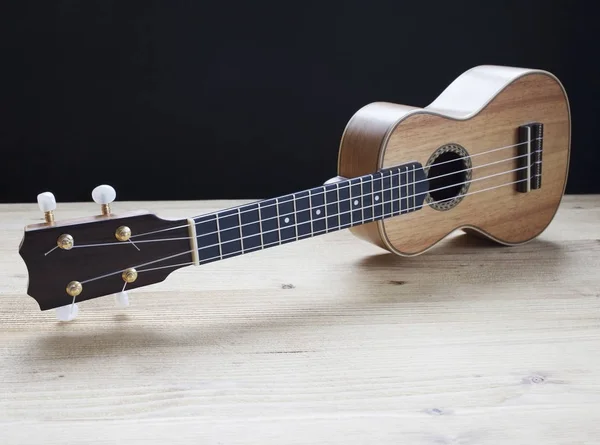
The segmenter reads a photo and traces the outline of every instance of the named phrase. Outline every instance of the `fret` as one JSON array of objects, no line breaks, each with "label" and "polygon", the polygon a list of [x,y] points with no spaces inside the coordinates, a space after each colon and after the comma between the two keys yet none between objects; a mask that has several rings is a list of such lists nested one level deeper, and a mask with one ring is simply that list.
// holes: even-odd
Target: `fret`
[{"label": "fret", "polygon": [[278,216],[280,231],[280,243],[282,244],[297,240],[296,221],[294,209],[294,203],[295,201],[293,195],[287,195],[278,199]]},{"label": "fret", "polygon": [[356,225],[362,223],[363,219],[362,210],[361,178],[354,178],[350,180],[351,198],[351,221],[352,225]]},{"label": "fret", "polygon": [[337,183],[338,187],[337,190],[339,197],[338,201],[339,209],[339,229],[343,229],[352,225],[351,211],[350,192],[349,182]]},{"label": "fret", "polygon": [[217,243],[218,241],[219,257],[221,259],[223,259],[222,245],[221,240],[221,235],[219,222],[218,213],[215,217],[216,219],[216,223],[217,239],[218,237]]},{"label": "fret", "polygon": [[383,198],[384,206],[383,217],[388,217],[392,215],[392,176],[393,174],[391,169],[383,175]]},{"label": "fret", "polygon": [[[293,207],[294,219],[296,219],[297,212],[296,209],[296,194],[292,194],[293,200]],[[296,221],[294,225],[295,229],[295,233],[296,241],[298,240],[298,227]]]},{"label": "fret", "polygon": [[197,237],[198,253],[199,264],[202,264],[222,258],[221,257],[221,247],[219,239],[219,235],[216,214],[204,216],[199,218],[195,225]]},{"label": "fret", "polygon": [[407,172],[402,168],[398,169],[399,179],[399,200],[400,206],[399,213],[401,214],[406,213],[407,206],[406,203],[407,196],[406,189],[407,183],[405,173]]},{"label": "fret", "polygon": [[259,206],[256,202],[239,208],[240,222],[240,231],[243,253],[247,253],[262,249],[263,248],[261,222],[259,210]]},{"label": "fret", "polygon": [[364,205],[364,183],[362,175],[359,179],[360,179],[360,188],[361,200],[360,204],[361,210],[361,221],[365,222]]},{"label": "fret", "polygon": [[374,188],[375,186],[375,182],[377,182],[376,177],[376,175],[378,180],[378,177],[379,173],[377,173],[371,175],[371,204],[372,208],[371,209],[372,216],[372,220],[375,221],[375,205],[376,205]]},{"label": "fret", "polygon": [[415,179],[415,167],[413,163],[411,171],[412,175],[411,182],[410,194],[412,198],[412,201],[411,210],[416,210],[416,200]]},{"label": "fret", "polygon": [[372,184],[372,190],[373,212],[373,219],[378,220],[382,219],[383,215],[383,201],[382,197],[383,193],[383,173],[379,172],[375,174]]},{"label": "fret", "polygon": [[277,198],[275,199],[276,203],[276,207],[277,223],[278,237],[279,241],[279,245],[281,245],[282,242],[281,233],[280,215],[279,208],[279,198]]},{"label": "fret", "polygon": [[372,183],[373,181],[372,176],[365,178],[362,183],[363,195],[363,221],[367,222],[373,220],[373,200]]},{"label": "fret", "polygon": [[327,227],[325,213],[325,204],[324,187],[319,187],[310,190],[311,198],[311,209],[313,229],[313,234],[318,234],[325,233]]},{"label": "fret", "polygon": [[347,184],[349,196],[349,204],[350,222],[350,226],[352,226],[354,225],[353,220],[353,195],[350,181],[349,181],[345,184]]},{"label": "fret", "polygon": [[257,203],[258,215],[259,227],[260,235],[260,239],[261,249],[264,249],[264,233],[261,215],[261,203],[259,202]]},{"label": "fret", "polygon": [[327,226],[329,231],[339,230],[340,226],[339,206],[338,201],[339,201],[338,192],[339,183],[333,183],[325,186],[325,200],[326,204]]},{"label": "fret", "polygon": [[308,191],[303,191],[295,194],[296,196],[296,224],[298,235],[298,239],[304,239],[312,236],[312,231],[310,203],[310,195]]},{"label": "fret", "polygon": [[221,248],[221,253],[222,257],[227,257],[241,254],[242,249],[241,242],[239,221],[238,217],[238,213],[236,209],[226,210],[218,213],[217,217]]},{"label": "fret", "polygon": [[400,189],[401,185],[400,176],[400,169],[396,168],[398,169],[394,169],[392,176],[392,182],[391,186],[392,190],[392,215],[394,216],[400,214],[401,210],[401,202]]},{"label": "fret", "polygon": [[325,233],[329,233],[328,217],[327,206],[327,195],[326,188],[324,187],[322,187],[323,191],[324,207],[324,211],[325,213],[324,217],[325,221]]},{"label": "fret", "polygon": [[381,210],[381,217],[383,218],[385,215],[385,206],[384,208],[385,202],[385,197],[384,192],[385,188],[384,185],[385,181],[384,180],[384,176],[385,176],[383,172],[380,173],[381,177],[380,181],[381,185],[381,191],[380,196],[381,196],[380,200]]},{"label": "fret", "polygon": [[260,218],[262,226],[262,242],[263,246],[269,246],[277,244],[280,244],[279,223],[278,225],[279,219],[278,212],[277,199],[271,199],[260,202]]},{"label": "fret", "polygon": [[405,184],[406,204],[405,213],[408,213],[410,210],[410,203],[409,182],[409,170],[408,165],[405,170]]},{"label": "fret", "polygon": [[310,225],[311,235],[315,234],[314,233],[314,224],[313,220],[314,218],[313,213],[312,194],[313,194],[312,191],[309,191],[309,200],[310,206],[309,204],[310,210]]},{"label": "fret", "polygon": [[405,186],[406,211],[406,213],[410,212],[412,208],[412,204],[411,183],[411,172],[410,167],[407,166],[405,172],[405,177],[406,181]]},{"label": "fret", "polygon": [[241,220],[240,207],[238,207],[237,210],[238,224],[239,234],[241,246],[241,254],[244,254],[244,238],[242,234],[242,224]]}]

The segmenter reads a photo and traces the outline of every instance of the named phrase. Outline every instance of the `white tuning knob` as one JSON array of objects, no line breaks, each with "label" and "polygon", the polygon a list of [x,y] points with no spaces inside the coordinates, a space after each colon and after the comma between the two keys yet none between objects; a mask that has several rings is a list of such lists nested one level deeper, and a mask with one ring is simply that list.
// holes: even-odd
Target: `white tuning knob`
[{"label": "white tuning knob", "polygon": [[56,208],[56,200],[54,196],[51,192],[45,192],[38,194],[37,199],[38,205],[41,211],[44,212],[46,222],[51,224],[54,220],[54,216],[53,212]]},{"label": "white tuning knob", "polygon": [[110,204],[115,200],[116,196],[116,191],[112,186],[108,185],[100,185],[93,189],[92,193],[92,197],[95,202],[102,205]]},{"label": "white tuning knob", "polygon": [[38,194],[37,199],[38,204],[41,211],[45,213],[46,212],[52,211],[56,209],[56,200],[54,196],[51,192],[45,192]]},{"label": "white tuning knob", "polygon": [[60,321],[66,322],[67,321],[71,321],[77,317],[78,313],[78,305],[75,303],[56,308],[56,318]]},{"label": "white tuning knob", "polygon": [[110,204],[115,200],[116,196],[116,191],[112,186],[108,185],[100,185],[93,189],[92,193],[92,197],[95,202],[101,205],[102,209],[102,214],[106,215],[110,215]]},{"label": "white tuning knob", "polygon": [[124,291],[115,294],[115,304],[117,308],[125,308],[129,306],[129,302],[128,293]]}]

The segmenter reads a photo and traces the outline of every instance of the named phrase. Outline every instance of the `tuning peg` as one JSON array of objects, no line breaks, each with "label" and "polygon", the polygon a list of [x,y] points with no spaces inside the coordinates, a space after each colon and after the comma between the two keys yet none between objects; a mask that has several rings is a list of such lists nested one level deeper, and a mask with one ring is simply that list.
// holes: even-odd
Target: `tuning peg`
[{"label": "tuning peg", "polygon": [[101,210],[103,215],[110,215],[111,212],[110,205],[116,198],[116,191],[112,186],[108,185],[100,185],[93,189],[92,193],[92,197],[95,202],[101,205]]},{"label": "tuning peg", "polygon": [[77,317],[78,313],[78,305],[75,303],[56,308],[55,312],[56,314],[56,318],[60,321],[64,322],[73,320]]},{"label": "tuning peg", "polygon": [[38,194],[37,199],[38,205],[40,209],[44,214],[45,219],[46,223],[50,224],[54,222],[54,211],[56,208],[56,200],[54,196],[51,192],[45,192]]},{"label": "tuning peg", "polygon": [[122,291],[115,294],[115,304],[117,308],[125,308],[129,306],[129,301],[128,294],[126,291]]}]

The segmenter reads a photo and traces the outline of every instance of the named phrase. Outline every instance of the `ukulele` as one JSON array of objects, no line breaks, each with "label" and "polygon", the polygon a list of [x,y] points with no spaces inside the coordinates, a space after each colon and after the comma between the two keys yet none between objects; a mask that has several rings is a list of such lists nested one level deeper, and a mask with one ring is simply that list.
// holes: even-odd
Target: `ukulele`
[{"label": "ukulele", "polygon": [[27,226],[19,250],[29,272],[28,294],[36,300],[42,310],[57,308],[57,317],[64,321],[73,319],[79,310],[75,303],[115,293],[118,305],[128,305],[127,291],[162,281],[173,271],[186,266],[196,266],[347,228],[356,236],[399,255],[411,256],[423,253],[456,229],[488,238],[505,245],[522,245],[539,235],[553,219],[565,190],[570,152],[570,112],[566,92],[558,79],[546,71],[496,66],[480,66],[467,71],[450,84],[435,101],[425,108],[381,102],[372,103],[360,109],[347,124],[339,146],[338,175],[318,187],[186,219],[166,220],[144,211],[114,215],[109,207],[116,195],[113,188],[104,184],[93,190],[92,198],[101,205],[102,215],[66,221],[54,221],[55,197],[48,191],[37,196],[46,222]]}]

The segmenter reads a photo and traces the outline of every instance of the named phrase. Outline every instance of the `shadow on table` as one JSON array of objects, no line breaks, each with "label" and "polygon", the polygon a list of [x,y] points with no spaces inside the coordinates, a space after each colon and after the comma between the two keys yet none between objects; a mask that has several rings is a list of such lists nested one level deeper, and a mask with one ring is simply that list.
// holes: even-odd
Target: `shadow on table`
[{"label": "shadow on table", "polygon": [[213,353],[223,345],[234,348],[239,353],[240,346],[251,350],[250,354],[302,353],[311,351],[293,350],[270,350],[252,351],[253,347],[270,343],[265,339],[277,336],[293,337],[294,330],[352,323],[358,317],[364,317],[366,310],[376,310],[378,305],[385,305],[385,312],[392,305],[399,305],[394,322],[403,324],[402,313],[406,316],[406,323],[410,323],[410,311],[404,311],[403,305],[432,302],[428,310],[432,312],[445,310],[443,305],[433,304],[442,301],[459,304],[465,301],[485,298],[480,291],[482,283],[487,287],[498,285],[503,294],[527,298],[527,289],[542,281],[558,280],[563,248],[558,244],[539,239],[525,245],[514,247],[501,246],[486,240],[465,235],[459,235],[441,243],[429,252],[417,257],[407,258],[385,253],[364,258],[348,268],[342,283],[332,289],[332,300],[316,302],[312,300],[284,307],[280,312],[255,312],[250,307],[247,316],[242,310],[231,322],[210,324],[185,322],[183,327],[177,326],[177,319],[166,320],[163,326],[155,320],[147,326],[127,315],[115,316],[110,329],[95,332],[94,326],[76,330],[73,324],[59,324],[51,335],[36,338],[29,355],[33,360],[64,359],[94,355],[126,355],[134,353],[146,353],[160,347],[165,358],[172,354],[181,354],[181,347],[194,347],[194,353]]},{"label": "shadow on table", "polygon": [[[544,272],[548,267],[555,267],[560,264],[564,249],[564,245],[539,238],[525,244],[517,246],[505,246],[488,239],[461,233],[442,241],[429,250],[419,255],[411,257],[404,257],[382,250],[381,254],[367,257],[358,261],[358,267],[362,269],[369,269],[373,267],[394,267],[398,266],[407,267],[411,266],[438,268],[440,262],[447,263],[448,267],[457,266],[463,267],[474,266],[481,266],[492,261],[505,262],[513,262],[519,265],[529,259],[538,260],[529,267],[539,271],[539,263],[544,262]],[[547,264],[549,255],[554,262]]]},{"label": "shadow on table", "polygon": [[[478,299],[482,296],[476,290],[482,286],[500,286],[505,293],[523,294],[538,282],[540,286],[559,279],[559,271],[566,255],[564,246],[560,244],[538,238],[526,244],[518,246],[504,246],[487,239],[462,233],[445,240],[421,255],[410,257],[403,257],[388,252],[363,258],[356,265],[361,272],[387,277],[387,284],[400,286],[393,298],[404,301],[422,301],[425,297],[437,301],[448,299],[456,299],[456,294],[462,293],[460,300]],[[382,281],[386,283],[386,277]]]}]

